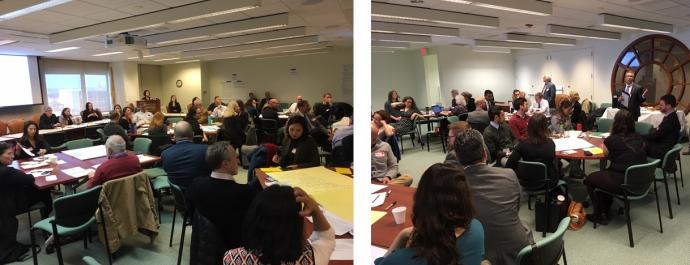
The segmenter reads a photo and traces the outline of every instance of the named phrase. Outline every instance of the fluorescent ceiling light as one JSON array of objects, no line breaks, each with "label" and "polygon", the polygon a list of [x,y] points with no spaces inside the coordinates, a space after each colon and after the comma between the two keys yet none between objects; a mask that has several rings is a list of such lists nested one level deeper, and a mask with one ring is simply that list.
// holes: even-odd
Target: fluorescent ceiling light
[{"label": "fluorescent ceiling light", "polygon": [[5,45],[20,42],[16,40],[0,40],[0,46],[3,45]]},{"label": "fluorescent ceiling light", "polygon": [[323,51],[319,52],[301,53],[286,55],[271,56],[265,57],[259,57],[255,58],[258,60],[269,59],[281,58],[288,57],[302,56],[307,55],[321,54],[328,53],[328,51]]},{"label": "fluorescent ceiling light", "polygon": [[249,57],[266,55],[275,54],[283,54],[287,53],[308,51],[321,50],[327,50],[329,49],[324,42],[316,43],[299,46],[301,48],[293,49],[288,48],[286,49],[281,48],[277,49],[269,49],[246,51],[236,51],[227,53],[210,55],[200,56],[202,60],[206,61],[210,61],[222,59],[228,59],[244,57]]},{"label": "fluorescent ceiling light", "polygon": [[455,37],[459,37],[459,29],[447,27],[431,26],[413,24],[399,23],[386,22],[376,21],[372,21],[371,28],[371,32],[391,33],[410,34],[420,35],[439,36]]},{"label": "fluorescent ceiling light", "polygon": [[178,60],[181,58],[179,57],[175,57],[173,58],[169,58],[154,60],[155,62],[168,61],[174,60]]},{"label": "fluorescent ceiling light", "polygon": [[[44,1],[24,0],[20,0],[25,2],[28,4],[39,2],[39,3],[23,8],[7,13],[0,15],[0,20],[8,20],[31,13],[49,8],[66,3],[72,0],[54,0]],[[1,1],[4,2],[18,2],[17,0],[13,1],[12,0],[8,1]],[[8,5],[12,5],[14,3],[8,3]]]},{"label": "fluorescent ceiling light", "polygon": [[174,62],[177,63],[187,63],[194,62],[198,62],[201,60],[198,59],[194,60],[187,60]]},{"label": "fluorescent ceiling light", "polygon": [[51,53],[60,52],[72,50],[78,49],[81,47],[66,47],[64,48],[60,48],[46,51],[44,52]]},{"label": "fluorescent ceiling light", "polygon": [[457,3],[464,4],[469,4],[481,7],[514,12],[533,15],[543,16],[547,16],[552,15],[553,11],[553,7],[551,2],[541,1],[512,0],[478,0],[474,1],[456,0],[441,0],[444,1]]},{"label": "fluorescent ceiling light", "polygon": [[536,43],[548,44],[553,45],[559,45],[572,46],[576,45],[576,40],[567,38],[550,37],[531,35],[524,34],[518,33],[505,33],[505,41],[515,42]]},{"label": "fluorescent ceiling light", "polygon": [[499,25],[499,19],[495,17],[486,16],[450,11],[417,7],[377,2],[372,2],[371,4],[372,12],[371,10],[372,16],[377,17],[408,20],[416,21],[431,22],[448,24],[472,26],[488,28],[497,28]]},{"label": "fluorescent ceiling light", "polygon": [[410,44],[409,43],[399,42],[378,41],[377,41],[372,41],[371,47],[390,48],[405,49],[410,48]]},{"label": "fluorescent ceiling light", "polygon": [[501,48],[483,47],[476,47],[472,49],[473,52],[486,53],[493,53],[510,54],[511,52],[511,50],[507,48]]},{"label": "fluorescent ceiling light", "polygon": [[50,34],[50,43],[58,43],[86,38],[94,36],[105,35],[124,32],[149,27],[153,25],[186,18],[191,18],[198,19],[198,17],[221,12],[229,11],[236,12],[248,7],[256,7],[260,6],[260,0],[208,0],[152,12],[111,21]]},{"label": "fluorescent ceiling light", "polygon": [[664,33],[668,34],[673,32],[673,25],[669,24],[626,17],[603,13],[598,16],[598,21],[600,25],[610,27],[620,28],[645,31],[659,33]]},{"label": "fluorescent ceiling light", "polygon": [[304,36],[306,35],[306,27],[297,27],[293,28],[258,33],[231,37],[197,42],[159,47],[149,48],[149,54],[158,54],[172,52],[208,49],[243,44],[259,42],[276,40]]},{"label": "fluorescent ceiling light", "polygon": [[575,37],[588,38],[598,39],[615,40],[621,40],[621,33],[617,32],[614,32],[598,30],[557,25],[551,24],[547,24],[547,33],[554,35],[563,36]]},{"label": "fluorescent ceiling light", "polygon": [[385,41],[407,42],[418,43],[431,43],[432,41],[431,36],[409,35],[405,34],[387,33],[372,33],[371,38],[372,40]]},{"label": "fluorescent ceiling light", "polygon": [[274,49],[284,47],[298,46],[318,43],[318,35],[311,35],[313,36],[308,36],[285,39],[247,44],[225,47],[214,48],[208,49],[182,52],[182,57],[188,58],[189,57],[201,56],[244,51],[248,51],[270,49]]},{"label": "fluorescent ceiling light", "polygon": [[[142,56],[142,58],[147,58],[157,56],[155,55],[146,55]],[[139,59],[139,57],[137,56],[133,57],[126,58],[129,59]]]},{"label": "fluorescent ceiling light", "polygon": [[288,13],[281,13],[273,15],[228,22],[198,27],[163,33],[144,36],[148,43],[153,44],[162,44],[174,42],[179,42],[191,40],[198,38],[205,38],[211,36],[224,36],[232,34],[239,34],[271,29],[287,26],[289,17]]},{"label": "fluorescent ceiling light", "polygon": [[111,52],[105,53],[95,54],[91,56],[97,56],[95,57],[101,56],[105,56],[112,55],[121,54],[124,52],[120,51],[115,51],[117,52]]},{"label": "fluorescent ceiling light", "polygon": [[489,47],[500,48],[523,49],[542,49],[543,47],[540,43],[530,43],[510,42],[506,41],[486,40],[481,40],[477,39],[479,40],[474,40],[474,47]]}]

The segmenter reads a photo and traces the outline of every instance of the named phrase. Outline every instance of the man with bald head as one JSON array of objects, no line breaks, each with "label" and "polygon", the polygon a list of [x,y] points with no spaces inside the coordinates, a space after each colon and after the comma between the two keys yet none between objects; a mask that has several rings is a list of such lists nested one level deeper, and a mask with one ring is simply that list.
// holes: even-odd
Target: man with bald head
[{"label": "man with bald head", "polygon": [[302,103],[302,96],[297,96],[296,99],[297,100],[293,103],[291,105],[288,110],[286,114],[291,114],[298,113],[299,111],[298,106],[301,101]]},{"label": "man with bald head", "polygon": [[261,114],[263,119],[270,119],[278,121],[279,120],[278,109],[277,110],[278,106],[279,103],[277,99],[273,98],[274,99],[270,99],[266,105],[262,110]]},{"label": "man with bald head", "polygon": [[162,152],[161,157],[163,168],[168,175],[169,181],[185,189],[191,184],[194,178],[209,175],[211,171],[205,161],[205,157],[207,146],[193,143],[194,132],[190,124],[184,121],[179,121],[174,128],[175,141],[176,143]]},{"label": "man with bald head", "polygon": [[136,155],[129,154],[126,149],[126,142],[120,135],[111,135],[106,141],[105,145],[107,153],[108,160],[102,163],[93,173],[89,174],[89,179],[87,183],[87,189],[104,183],[110,180],[132,175],[141,172],[142,170],[139,160]]}]

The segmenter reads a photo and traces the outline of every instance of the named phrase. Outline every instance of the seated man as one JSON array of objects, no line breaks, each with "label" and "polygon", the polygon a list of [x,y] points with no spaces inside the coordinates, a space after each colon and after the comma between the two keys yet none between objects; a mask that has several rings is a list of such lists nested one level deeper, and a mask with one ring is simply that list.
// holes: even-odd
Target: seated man
[{"label": "seated man", "polygon": [[175,139],[176,143],[162,152],[161,157],[163,168],[168,175],[170,182],[179,186],[184,189],[188,187],[192,182],[194,178],[209,175],[211,171],[205,161],[205,156],[207,149],[207,145],[197,144],[193,143],[194,132],[189,123],[184,121],[179,121],[174,128]]},{"label": "seated man", "polygon": [[461,132],[456,136],[455,148],[459,163],[465,167],[465,173],[472,192],[473,205],[476,211],[476,218],[483,224],[485,233],[485,258],[492,264],[516,264],[516,256],[523,247],[534,243],[530,228],[523,223],[519,217],[520,196],[521,188],[516,175],[513,170],[507,168],[491,167],[486,164],[488,155],[484,148],[482,135],[475,130],[466,130]]},{"label": "seated man", "polygon": [[314,104],[313,111],[315,118],[319,120],[325,126],[329,125],[333,122],[330,116],[334,115],[334,111],[332,101],[332,94],[329,92],[323,94],[322,102]]},{"label": "seated man", "polygon": [[46,106],[44,109],[44,113],[40,116],[39,125],[39,129],[52,129],[56,127],[60,127],[61,125],[57,116],[53,114],[53,110],[50,106]]},{"label": "seated man", "polygon": [[145,103],[141,102],[139,105],[139,111],[134,114],[131,122],[136,124],[136,128],[139,128],[145,125],[147,125],[151,122],[153,118],[153,114],[146,109],[146,107]]},{"label": "seated man", "polygon": [[275,99],[270,99],[267,104],[263,108],[261,113],[261,117],[264,119],[271,119],[277,121],[279,120],[279,117],[277,108],[279,103],[277,99],[273,98]]},{"label": "seated man", "polygon": [[484,98],[480,98],[476,100],[476,109],[468,114],[467,122],[470,124],[476,123],[478,124],[482,124],[487,127],[490,121],[486,107],[486,102]]},{"label": "seated man", "polygon": [[543,96],[541,92],[539,92],[535,94],[535,99],[532,103],[528,112],[528,115],[532,116],[533,115],[537,113],[539,113],[543,114],[547,117],[550,117],[549,104],[547,100],[543,98]]},{"label": "seated man", "polygon": [[214,102],[209,105],[207,109],[207,114],[213,118],[222,118],[225,111],[227,107],[227,104],[223,103],[221,98],[219,97],[221,96],[215,96],[214,98]]},{"label": "seated man", "polygon": [[303,101],[302,96],[297,96],[296,98],[296,102],[292,103],[289,108],[286,114],[289,114],[298,113],[299,111],[298,105]]},{"label": "seated man", "polygon": [[514,138],[511,130],[505,120],[505,113],[498,107],[494,106],[489,112],[489,117],[491,121],[489,126],[486,127],[483,133],[483,137],[488,150],[491,157],[490,162],[496,161],[500,163],[500,165],[505,165],[507,159],[503,160],[503,158],[507,158],[514,146]]},{"label": "seated man", "polygon": [[127,153],[125,140],[120,135],[111,135],[107,140],[105,144],[108,156],[108,160],[102,163],[93,173],[89,174],[89,179],[87,182],[87,189],[98,185],[101,185],[107,181],[131,175],[141,172],[142,170],[138,157]]},{"label": "seated man", "polygon": [[118,135],[122,137],[126,142],[129,147],[130,145],[130,139],[128,135],[126,130],[120,125],[120,121],[121,121],[119,112],[111,112],[110,115],[110,122],[106,124],[103,128],[103,131],[106,137],[108,137],[112,135]]},{"label": "seated man", "polygon": [[659,103],[660,107],[660,111],[664,114],[664,118],[657,128],[654,128],[650,134],[643,137],[645,141],[645,149],[647,156],[659,159],[663,159],[664,155],[678,142],[681,127],[675,107],[677,103],[675,96],[669,94],[661,97]]},{"label": "seated man", "polygon": [[515,100],[514,104],[517,108],[515,114],[510,118],[509,122],[512,133],[514,138],[518,140],[523,140],[527,138],[527,128],[529,117],[526,113],[528,108],[528,104],[525,98],[520,97]]},{"label": "seated man", "polygon": [[203,176],[194,179],[187,192],[189,202],[218,229],[219,235],[224,244],[222,248],[226,250],[242,246],[242,225],[245,214],[253,199],[259,190],[249,185],[237,183],[233,177],[237,174],[238,160],[235,150],[229,142],[222,141],[209,146],[205,155],[206,164],[213,170],[209,176]]},{"label": "seated man", "polygon": [[378,137],[378,128],[371,126],[371,139],[373,144],[371,148],[371,178],[384,184],[392,184],[408,186],[412,184],[413,180],[411,176],[398,176],[398,166],[397,159],[391,149],[389,144],[380,140]]}]

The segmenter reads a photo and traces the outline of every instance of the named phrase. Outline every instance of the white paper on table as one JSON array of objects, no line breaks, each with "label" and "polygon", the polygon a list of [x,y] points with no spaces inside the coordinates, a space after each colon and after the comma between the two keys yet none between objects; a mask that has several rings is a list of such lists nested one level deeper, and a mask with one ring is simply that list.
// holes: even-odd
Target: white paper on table
[{"label": "white paper on table", "polygon": [[[332,213],[320,206],[320,208],[333,229],[336,235],[341,236],[347,233],[353,234],[353,223],[348,222]],[[312,217],[307,217],[308,220],[313,223]]]},{"label": "white paper on table", "polygon": [[67,162],[63,160],[58,160],[57,163],[59,165],[65,164]]},{"label": "white paper on table", "polygon": [[57,180],[57,176],[55,175],[48,175],[50,176],[46,176],[45,179],[47,181],[55,181]]},{"label": "white paper on table", "polygon": [[556,147],[556,152],[567,150],[574,150],[588,148],[593,147],[593,145],[585,140],[584,140],[580,138],[561,138],[559,139],[553,139],[554,142]]},{"label": "white paper on table", "polygon": [[24,152],[25,153],[32,157],[36,156],[32,151],[22,145],[19,145]]},{"label": "white paper on table", "polygon": [[105,145],[97,145],[99,146],[94,146],[90,147],[63,151],[62,153],[66,154],[81,160],[86,160],[101,157],[103,157],[107,155]]},{"label": "white paper on table", "polygon": [[52,169],[36,169],[38,170],[33,170],[27,173],[33,175],[36,179],[36,177],[47,176],[51,174],[52,173]]},{"label": "white paper on table", "polygon": [[572,154],[577,153],[577,151],[571,150],[566,150],[561,152],[564,154]]},{"label": "white paper on table", "polygon": [[386,185],[372,184],[370,184],[370,193],[374,193],[382,189],[387,187]]},{"label": "white paper on table", "polygon": [[77,178],[87,176],[89,172],[89,170],[79,167],[74,167],[70,168],[62,170],[62,172],[70,176]]},{"label": "white paper on table", "polygon": [[20,163],[21,168],[24,169],[32,169],[41,167],[48,166],[48,163],[44,161],[43,162],[31,161],[28,161]]},{"label": "white paper on table", "polygon": [[90,166],[95,169],[96,169],[102,164],[96,164],[94,165]]},{"label": "white paper on table", "polygon": [[137,155],[138,158],[140,163],[143,163],[156,159],[148,156],[147,156],[139,154],[140,155]]},{"label": "white paper on table", "polygon": [[387,194],[387,192],[378,192],[380,193],[375,193],[370,195],[371,206],[372,208],[375,207],[379,206],[383,204],[386,198]]},{"label": "white paper on table", "polygon": [[331,255],[330,260],[353,260],[353,239],[336,239],[336,243],[335,248]]},{"label": "white paper on table", "polygon": [[371,254],[372,260],[371,264],[374,264],[374,262],[377,258],[382,257],[386,254],[387,250],[388,249],[378,247],[373,245],[371,247]]}]

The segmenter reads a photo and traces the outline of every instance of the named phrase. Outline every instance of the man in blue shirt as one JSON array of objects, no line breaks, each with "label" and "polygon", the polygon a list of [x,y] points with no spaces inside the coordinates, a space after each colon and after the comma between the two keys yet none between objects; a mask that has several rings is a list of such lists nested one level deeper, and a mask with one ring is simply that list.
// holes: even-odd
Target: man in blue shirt
[{"label": "man in blue shirt", "polygon": [[161,157],[163,168],[168,175],[169,181],[185,189],[191,184],[194,178],[201,176],[208,176],[211,171],[205,161],[205,157],[207,146],[193,143],[193,139],[194,133],[189,123],[182,121],[177,123],[174,129],[176,144],[162,152]]}]

